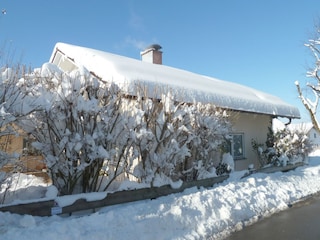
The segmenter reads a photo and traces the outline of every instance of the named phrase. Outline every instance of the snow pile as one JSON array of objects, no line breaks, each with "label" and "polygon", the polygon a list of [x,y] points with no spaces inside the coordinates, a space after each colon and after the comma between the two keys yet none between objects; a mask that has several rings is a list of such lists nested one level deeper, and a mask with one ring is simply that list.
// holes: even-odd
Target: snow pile
[{"label": "snow pile", "polygon": [[23,216],[0,212],[0,236],[1,240],[10,239],[18,239],[22,236],[27,239],[117,239],[202,239],[210,237],[219,238],[224,238],[234,231],[242,228],[276,212],[286,209],[291,204],[302,198],[320,191],[320,162],[319,153],[312,153],[308,165],[286,173],[262,174],[254,174],[242,179],[244,172],[233,172],[228,180],[209,189],[200,189],[192,188],[180,193],[152,200],[147,200],[102,208],[98,212],[85,216],[81,215],[42,217]]},{"label": "snow pile", "polygon": [[[1,188],[0,189],[0,203],[5,204],[18,204],[25,200],[35,199],[39,198],[43,198],[48,191],[48,184],[44,183],[43,179],[31,175],[21,174],[15,174],[2,180],[0,179]],[[1,175],[6,176],[6,174],[0,172]],[[49,188],[52,188],[51,185]]]}]

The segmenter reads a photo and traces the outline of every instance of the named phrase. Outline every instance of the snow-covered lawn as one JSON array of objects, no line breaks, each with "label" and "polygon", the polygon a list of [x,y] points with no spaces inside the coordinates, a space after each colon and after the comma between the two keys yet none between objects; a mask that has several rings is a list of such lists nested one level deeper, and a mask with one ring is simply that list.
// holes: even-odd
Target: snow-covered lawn
[{"label": "snow-covered lawn", "polygon": [[[180,193],[152,200],[147,200],[102,208],[98,212],[68,216],[35,217],[27,215],[22,216],[8,213],[0,212],[0,239],[44,239],[86,239],[204,239],[210,237],[214,239],[224,238],[234,231],[242,228],[276,212],[286,209],[291,204],[305,197],[320,191],[320,153],[313,153],[309,159],[309,164],[286,173],[261,174],[263,173],[254,174],[242,179],[244,172],[235,172],[231,174],[229,179],[209,189],[200,189],[192,188]],[[15,181],[13,185],[18,193],[25,199],[45,195],[46,185],[33,178],[20,175],[19,181]],[[26,192],[20,187],[28,185],[30,192]]]}]

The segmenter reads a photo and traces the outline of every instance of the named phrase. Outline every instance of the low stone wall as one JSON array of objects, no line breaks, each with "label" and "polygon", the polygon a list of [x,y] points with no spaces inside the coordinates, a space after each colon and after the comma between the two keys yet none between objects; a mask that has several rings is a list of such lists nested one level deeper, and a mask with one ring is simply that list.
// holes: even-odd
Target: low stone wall
[{"label": "low stone wall", "polygon": [[56,214],[69,214],[75,212],[87,210],[100,208],[102,207],[148,199],[153,199],[175,193],[181,192],[188,188],[195,187],[206,187],[204,188],[210,187],[227,179],[230,175],[224,175],[222,176],[216,177],[195,181],[188,182],[184,182],[179,188],[173,188],[169,185],[166,185],[159,187],[146,188],[134,190],[121,191],[112,193],[108,193],[106,197],[102,200],[88,201],[86,199],[80,198],[72,204],[68,206],[62,207],[58,206],[54,200],[50,200],[40,201],[24,204],[12,205],[4,206],[0,207],[0,211],[7,211],[12,213],[21,214],[25,214],[37,216],[48,216]]}]

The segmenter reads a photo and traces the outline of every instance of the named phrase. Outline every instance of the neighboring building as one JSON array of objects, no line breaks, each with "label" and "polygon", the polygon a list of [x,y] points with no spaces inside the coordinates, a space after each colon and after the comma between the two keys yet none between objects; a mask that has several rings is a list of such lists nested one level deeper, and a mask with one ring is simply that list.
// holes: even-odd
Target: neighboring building
[{"label": "neighboring building", "polygon": [[20,131],[19,135],[7,135],[0,137],[0,150],[9,154],[19,154],[19,160],[18,164],[14,163],[14,164],[9,162],[3,169],[5,171],[12,172],[31,172],[33,173],[38,172],[42,172],[46,167],[43,161],[43,157],[30,145],[34,140],[31,136],[27,135]]},{"label": "neighboring building", "polygon": [[297,123],[291,124],[288,126],[290,131],[298,131],[303,132],[306,134],[310,141],[313,148],[315,149],[319,149],[320,147],[320,132],[317,130],[316,129],[311,122],[307,122],[309,123]]},{"label": "neighboring building", "polygon": [[231,152],[235,160],[235,166],[236,170],[246,169],[249,164],[253,164],[258,168],[259,164],[256,154],[253,150],[251,144],[251,140],[254,139],[258,142],[265,143],[267,136],[268,128],[272,126],[272,119],[279,117],[287,118],[290,120],[294,118],[300,118],[299,110],[294,106],[288,104],[279,98],[251,88],[238,84],[217,79],[162,65],[162,54],[160,45],[152,45],[140,54],[143,61],[88,48],[61,43],[57,43],[53,50],[50,62],[55,64],[60,67],[63,71],[69,72],[83,65],[87,69],[96,77],[101,80],[108,81],[112,81],[117,84],[130,95],[134,95],[134,85],[138,83],[147,84],[149,97],[157,98],[154,89],[160,87],[174,91],[177,97],[177,101],[187,102],[191,103],[195,101],[206,103],[212,103],[218,107],[228,110],[234,127],[232,132],[233,140],[231,147]]}]

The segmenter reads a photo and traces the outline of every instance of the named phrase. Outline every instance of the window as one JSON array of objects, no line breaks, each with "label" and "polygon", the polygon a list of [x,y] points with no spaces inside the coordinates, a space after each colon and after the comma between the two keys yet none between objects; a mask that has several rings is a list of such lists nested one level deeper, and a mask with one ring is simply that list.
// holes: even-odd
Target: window
[{"label": "window", "polygon": [[32,145],[33,142],[35,142],[35,139],[31,136],[25,136],[27,137],[23,138],[23,154],[26,155],[41,155],[39,151],[35,149]]},{"label": "window", "polygon": [[314,134],[314,138],[317,138],[317,134],[315,132]]},{"label": "window", "polygon": [[236,160],[243,159],[245,158],[244,149],[244,135],[245,134],[241,133],[230,134],[230,140],[229,145],[227,150],[231,153],[235,161]]}]

